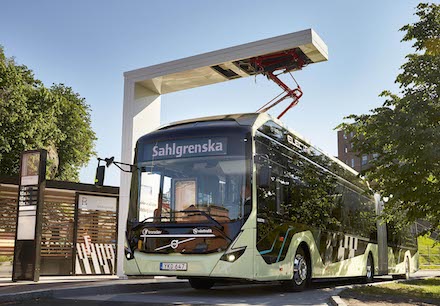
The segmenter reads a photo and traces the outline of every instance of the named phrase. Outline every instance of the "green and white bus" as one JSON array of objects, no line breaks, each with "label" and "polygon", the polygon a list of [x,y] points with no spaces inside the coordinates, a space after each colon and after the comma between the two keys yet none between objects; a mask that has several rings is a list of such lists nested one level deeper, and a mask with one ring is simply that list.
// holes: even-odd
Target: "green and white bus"
[{"label": "green and white bus", "polygon": [[141,137],[137,143],[132,177],[125,252],[125,271],[126,275],[175,276],[188,280],[194,289],[210,289],[216,281],[235,280],[264,281],[279,281],[291,290],[302,290],[314,279],[342,277],[363,277],[370,282],[375,275],[390,274],[396,276],[406,276],[418,268],[418,256],[416,240],[410,231],[399,231],[378,222],[376,216],[381,207],[380,197],[374,195],[353,169],[311,145],[296,133],[284,127],[282,123],[267,114],[250,113],[202,118],[173,123]]}]

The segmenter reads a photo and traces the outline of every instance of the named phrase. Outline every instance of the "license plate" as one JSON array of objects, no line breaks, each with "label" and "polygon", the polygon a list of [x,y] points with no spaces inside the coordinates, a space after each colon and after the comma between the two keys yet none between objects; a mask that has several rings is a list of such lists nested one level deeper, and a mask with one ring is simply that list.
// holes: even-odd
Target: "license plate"
[{"label": "license plate", "polygon": [[160,265],[160,270],[173,271],[187,271],[187,263],[167,263],[161,262]]}]

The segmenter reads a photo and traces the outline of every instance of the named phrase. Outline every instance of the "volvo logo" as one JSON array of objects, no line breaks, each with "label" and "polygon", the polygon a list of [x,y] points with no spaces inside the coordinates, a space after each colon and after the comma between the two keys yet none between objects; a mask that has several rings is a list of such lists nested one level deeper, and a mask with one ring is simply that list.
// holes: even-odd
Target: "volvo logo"
[{"label": "volvo logo", "polygon": [[177,240],[172,240],[170,244],[171,248],[176,249],[178,247],[179,243],[179,241]]},{"label": "volvo logo", "polygon": [[197,239],[195,238],[187,238],[189,239],[180,240],[180,241],[176,239],[171,241],[171,243],[164,246],[159,247],[154,250],[156,251],[161,250],[170,247],[173,249],[176,249],[180,244],[188,242]]}]

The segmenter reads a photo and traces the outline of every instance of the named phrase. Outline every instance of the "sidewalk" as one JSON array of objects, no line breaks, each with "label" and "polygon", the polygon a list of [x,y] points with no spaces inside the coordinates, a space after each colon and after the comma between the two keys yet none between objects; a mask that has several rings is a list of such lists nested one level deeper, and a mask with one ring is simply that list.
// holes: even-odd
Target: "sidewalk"
[{"label": "sidewalk", "polygon": [[80,284],[103,284],[110,281],[118,280],[118,277],[114,276],[65,276],[63,277],[40,277],[39,282],[28,281],[24,281],[12,282],[11,278],[0,278],[0,294],[14,293],[38,290],[49,288],[58,288],[69,287],[74,286]]},{"label": "sidewalk", "polygon": [[117,291],[122,292],[126,291],[130,292],[134,290],[144,289],[148,286],[153,287],[167,287],[174,286],[178,282],[188,283],[186,280],[178,280],[172,277],[141,278],[129,279],[121,279],[116,276],[67,276],[65,277],[41,277],[39,282],[26,281],[12,282],[10,278],[0,278],[0,303],[15,302],[39,298],[49,298],[59,294],[62,295],[74,295],[79,294],[83,295],[92,294],[105,294]]}]

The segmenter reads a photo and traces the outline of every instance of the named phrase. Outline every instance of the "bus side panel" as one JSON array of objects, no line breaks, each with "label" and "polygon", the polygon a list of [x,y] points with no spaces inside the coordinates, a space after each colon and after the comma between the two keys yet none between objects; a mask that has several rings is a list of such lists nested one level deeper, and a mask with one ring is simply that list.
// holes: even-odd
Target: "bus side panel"
[{"label": "bus side panel", "polygon": [[253,218],[251,214],[248,221],[243,228],[242,232],[236,240],[231,245],[230,250],[239,249],[242,247],[246,247],[245,251],[236,261],[232,262],[221,260],[217,262],[214,268],[209,276],[213,277],[226,278],[235,278],[254,279],[253,264],[254,255],[255,249],[255,228],[248,227],[247,224],[251,224]]},{"label": "bus side panel", "polygon": [[392,274],[402,275],[406,273],[406,268],[405,264],[408,259],[410,267],[410,272],[413,273],[418,270],[418,264],[419,254],[416,249],[398,248],[394,249],[389,247],[389,257],[391,257],[391,261],[393,264],[390,269],[389,273]]},{"label": "bus side panel", "polygon": [[[324,233],[320,235],[322,241],[316,241],[309,231],[308,240],[302,240],[308,244],[311,255],[312,267],[312,278],[350,277],[365,276],[368,256],[371,252],[373,258],[375,275],[378,271],[378,245],[371,243],[367,240],[346,234]],[[329,242],[328,237],[332,237]],[[325,247],[321,247],[324,243]]]},{"label": "bus side panel", "polygon": [[410,272],[413,273],[417,272],[419,269],[419,254],[418,249],[411,258],[410,256]]},{"label": "bus side panel", "polygon": [[[255,252],[255,279],[260,281],[279,280],[287,280],[292,279],[293,273],[293,259],[294,259],[296,250],[301,242],[305,242],[311,249],[317,249],[316,243],[312,233],[310,231],[307,231],[294,234],[290,243],[287,253],[283,261],[270,264],[266,263],[266,262],[258,251]],[[320,256],[315,254],[317,252],[311,252],[312,256],[311,260],[313,268],[319,269],[322,265],[322,261],[320,264]]]},{"label": "bus side panel", "polygon": [[[352,236],[347,235],[335,244],[337,247],[324,250],[321,255],[319,246],[320,242],[317,242],[311,231],[303,231],[305,232],[296,233],[292,238],[288,251],[284,260],[275,263],[269,264],[264,261],[261,255],[257,250],[255,254],[255,270],[256,272],[255,279],[260,281],[279,280],[287,280],[293,278],[293,267],[294,257],[298,248],[301,243],[305,243],[309,250],[311,258],[312,272],[312,278],[350,277],[365,276],[368,256],[371,253],[373,257],[374,265],[374,273],[378,274],[378,248],[377,244],[366,242],[362,248],[349,243],[349,236],[353,240]],[[326,257],[326,252],[337,253],[337,261],[329,262],[324,263],[322,259]]]},{"label": "bus side panel", "polygon": [[[136,259],[127,260],[126,256],[123,257],[124,263],[123,261],[124,273],[127,275],[141,275],[141,273],[139,270],[138,263],[137,265]],[[128,248],[127,240],[125,240],[124,248]]]},{"label": "bus side panel", "polygon": [[399,249],[397,254],[395,254],[397,258],[397,261],[395,257],[395,260],[396,264],[394,268],[394,273],[399,274],[405,274],[406,270],[405,265],[405,261],[407,257],[408,261],[411,257],[410,251],[408,250],[406,251],[402,249]]},{"label": "bus side panel", "polygon": [[133,276],[137,275],[141,275],[141,274],[138,267],[136,260],[137,259],[127,260],[124,255],[124,273],[127,275]]},{"label": "bus side panel", "polygon": [[359,255],[333,263],[325,265],[320,275],[314,275],[315,278],[347,277],[357,277],[366,275],[366,268],[368,256],[371,253],[373,257],[374,267],[374,273],[377,274],[378,272],[378,254],[377,245],[369,243],[363,253]]},{"label": "bus side panel", "polygon": [[270,264],[266,263],[258,251],[255,254],[255,268],[256,274],[255,276],[256,280],[264,281],[275,280],[290,280],[293,276],[293,263],[297,248],[303,242],[308,245],[311,255],[311,260],[313,269],[312,272],[312,278],[317,270],[319,274],[323,267],[321,258],[319,254],[320,253],[314,250],[318,250],[313,234],[309,231],[304,231],[293,235],[285,257],[282,261]]}]

